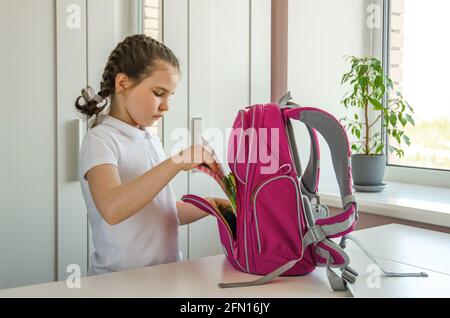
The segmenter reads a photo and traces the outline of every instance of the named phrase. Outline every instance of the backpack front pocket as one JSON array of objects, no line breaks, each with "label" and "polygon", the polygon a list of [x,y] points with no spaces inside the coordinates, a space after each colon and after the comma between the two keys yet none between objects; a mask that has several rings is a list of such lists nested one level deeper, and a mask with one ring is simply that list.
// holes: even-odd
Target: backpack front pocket
[{"label": "backpack front pocket", "polygon": [[294,257],[301,254],[301,244],[303,236],[301,208],[301,199],[298,184],[296,179],[289,175],[277,175],[257,184],[252,194],[251,200],[252,204],[251,216],[253,220],[255,232],[254,237],[256,240],[255,246],[258,254],[268,253],[274,255],[278,254],[284,258]]},{"label": "backpack front pocket", "polygon": [[[206,212],[216,217],[218,224],[219,231],[220,237],[225,254],[227,258],[234,267],[242,271],[247,272],[240,263],[238,258],[238,244],[236,239],[237,223],[236,217],[232,211],[233,210],[228,211],[225,216],[213,206],[206,200],[198,196],[189,194],[190,195],[185,195],[180,199],[183,201],[192,204],[197,207]],[[232,213],[233,215],[228,214]]]}]

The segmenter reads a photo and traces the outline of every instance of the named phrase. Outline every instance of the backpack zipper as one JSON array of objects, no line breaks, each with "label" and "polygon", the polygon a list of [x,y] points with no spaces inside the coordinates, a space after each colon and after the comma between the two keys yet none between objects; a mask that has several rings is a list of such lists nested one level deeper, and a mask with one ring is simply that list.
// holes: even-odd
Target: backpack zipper
[{"label": "backpack zipper", "polygon": [[[239,138],[238,143],[239,143],[237,148],[234,160],[234,174],[235,174],[237,179],[243,184],[245,185],[247,181],[246,179],[245,182],[241,179],[237,171],[237,157],[239,156],[239,152],[241,145],[241,138]],[[245,141],[245,130],[243,110],[240,110],[239,112],[241,120],[241,128],[243,132],[244,138]]]},{"label": "backpack zipper", "polygon": [[[263,120],[264,105],[259,104],[252,107],[253,113],[252,120],[251,129],[254,129],[249,147],[249,152],[246,173],[246,193],[245,197],[246,199],[245,206],[248,208],[244,215],[245,217],[244,227],[245,233],[245,247],[247,266],[248,272],[250,272],[248,262],[248,258],[247,233],[247,213],[252,222],[252,206],[251,201],[249,202],[247,201],[248,195],[247,191],[251,191],[253,185],[249,183],[249,180],[252,180],[252,177],[256,168],[254,166],[249,172],[250,160],[251,156],[250,151],[255,147],[252,147],[256,137],[256,150],[257,148],[256,157],[258,153],[258,133],[257,129],[260,129],[262,118]],[[253,237],[252,232],[253,228],[251,225],[248,230],[248,235],[251,241],[252,254],[254,255],[254,250]],[[255,126],[255,116],[257,122]],[[254,262],[254,256],[253,257],[253,264]]]}]

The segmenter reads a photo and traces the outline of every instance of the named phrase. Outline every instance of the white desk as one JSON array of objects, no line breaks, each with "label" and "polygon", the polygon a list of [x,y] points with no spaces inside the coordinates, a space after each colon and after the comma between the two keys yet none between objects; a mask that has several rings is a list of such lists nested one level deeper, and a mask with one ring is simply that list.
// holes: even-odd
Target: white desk
[{"label": "white desk", "polygon": [[188,261],[155,266],[127,271],[82,278],[80,289],[68,289],[65,282],[60,282],[43,284],[6,290],[0,290],[0,297],[10,296],[15,297],[30,296],[55,297],[249,297],[344,297],[351,297],[348,292],[333,293],[329,287],[324,270],[320,269],[306,276],[287,278],[282,277],[270,284],[255,287],[228,289],[220,289],[217,284],[221,282],[231,282],[255,279],[256,276],[242,273],[233,269],[223,255],[219,255]]},{"label": "white desk", "polygon": [[[300,277],[281,277],[266,285],[253,287],[229,289],[219,289],[217,282],[233,282],[254,279],[255,276],[235,271],[222,255],[194,260],[168,264],[109,274],[82,278],[80,289],[68,289],[65,282],[56,282],[11,289],[0,290],[0,297],[250,297],[351,297],[350,292],[333,292],[329,286],[324,269],[319,267],[311,274]],[[348,249],[352,267],[360,273],[357,281],[352,287],[355,297],[450,297],[450,277],[447,266],[449,259],[443,259],[450,247],[450,235],[427,231],[399,225],[390,225],[358,231],[353,234],[369,248],[388,271],[427,271],[429,278],[394,278],[380,277],[380,288],[368,288],[366,282],[373,274],[366,271],[371,261],[357,249],[349,244]],[[430,252],[433,246],[441,246],[439,253]],[[428,247],[425,251],[418,249],[414,246]],[[421,268],[413,266],[418,263]]]},{"label": "white desk", "polygon": [[[450,275],[450,234],[423,229],[397,224],[388,224],[355,232],[354,236],[358,238],[369,250],[376,257],[422,268],[445,274]],[[359,252],[361,251],[353,242],[349,242],[346,248]]]}]

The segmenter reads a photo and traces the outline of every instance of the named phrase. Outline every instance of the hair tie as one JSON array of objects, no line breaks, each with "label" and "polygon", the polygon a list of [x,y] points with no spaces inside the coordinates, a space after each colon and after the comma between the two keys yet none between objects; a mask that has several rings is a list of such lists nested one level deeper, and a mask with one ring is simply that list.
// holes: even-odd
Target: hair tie
[{"label": "hair tie", "polygon": [[97,94],[93,97],[93,101],[94,99],[98,104],[103,102],[105,99],[101,96]]},{"label": "hair tie", "polygon": [[92,101],[94,101],[97,103],[97,107],[102,107],[105,105],[98,105],[105,101],[105,98],[97,94],[95,94],[95,92],[93,88],[89,86],[87,86],[85,90],[84,88],[81,93],[84,100],[85,100],[86,104]]}]

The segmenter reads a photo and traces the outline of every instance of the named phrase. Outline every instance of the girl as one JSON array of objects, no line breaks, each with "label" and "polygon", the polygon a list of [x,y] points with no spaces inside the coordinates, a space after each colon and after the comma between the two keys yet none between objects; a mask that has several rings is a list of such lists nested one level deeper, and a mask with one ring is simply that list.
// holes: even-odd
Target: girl
[{"label": "girl", "polygon": [[[178,60],[169,48],[153,39],[141,34],[128,37],[113,50],[106,65],[98,94],[94,96],[92,88],[82,90],[82,95],[76,100],[75,107],[89,118],[94,116],[91,127],[85,136],[80,151],[80,162],[81,186],[87,208],[95,251],[91,257],[91,266],[88,274],[91,275],[177,261],[181,258],[178,243],[178,226],[196,221],[207,215],[192,205],[180,201],[176,202],[173,191],[169,183],[180,171],[187,171],[203,163],[209,163],[213,161],[212,155],[200,146],[193,146],[182,151],[176,156],[166,159],[161,143],[158,137],[146,131],[145,127],[150,126],[162,117],[165,112],[169,110],[169,98],[174,92],[180,79],[180,69]],[[206,198],[210,203],[221,208],[230,206],[229,200],[215,198]],[[107,105],[109,97],[110,106],[108,114],[99,114]],[[192,162],[194,158],[203,158],[199,162]]]}]

